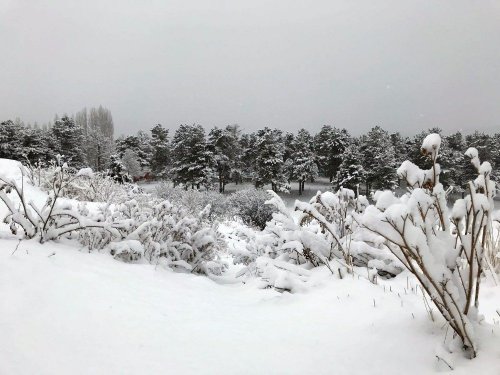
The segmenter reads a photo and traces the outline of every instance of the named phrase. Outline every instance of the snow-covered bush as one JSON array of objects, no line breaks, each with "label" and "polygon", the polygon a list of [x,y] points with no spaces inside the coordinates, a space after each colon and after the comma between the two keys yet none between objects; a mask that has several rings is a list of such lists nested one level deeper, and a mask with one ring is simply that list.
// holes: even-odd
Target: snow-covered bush
[{"label": "snow-covered bush", "polygon": [[210,205],[195,216],[189,214],[185,208],[173,205],[168,201],[157,201],[150,198],[144,200],[143,194],[115,205],[107,205],[99,212],[104,222],[119,224],[120,239],[111,239],[105,232],[91,228],[83,230],[79,233],[79,241],[87,247],[100,249],[108,247],[111,254],[117,259],[129,262],[138,261],[142,259],[155,264],[162,264],[174,269],[203,274],[221,274],[224,268],[222,262],[218,261],[218,254],[225,246],[218,233],[215,225],[208,223],[207,217],[210,211]]},{"label": "snow-covered bush", "polygon": [[355,193],[351,189],[341,188],[336,192],[319,192],[307,203],[297,201],[295,205],[297,211],[302,211],[301,224],[309,223],[319,225],[330,246],[338,251],[337,258],[342,260],[349,273],[353,266],[368,267],[372,269],[382,277],[393,277],[402,271],[397,260],[380,241],[373,241],[373,236],[369,235],[363,227],[353,218],[352,213],[363,213],[369,203],[366,197]]},{"label": "snow-covered bush", "polygon": [[173,187],[167,183],[163,183],[156,187],[156,194],[159,198],[170,201],[185,208],[189,214],[196,215],[210,204],[210,210],[207,217],[212,221],[216,220],[231,219],[238,216],[245,224],[263,229],[268,221],[272,218],[273,208],[265,204],[268,196],[265,191],[253,188],[237,191],[228,195],[224,195],[217,192],[209,190],[185,189],[178,187]]},{"label": "snow-covered bush", "polygon": [[155,193],[161,200],[167,200],[176,204],[182,207],[191,215],[196,215],[210,205],[210,210],[207,217],[212,220],[222,219],[226,217],[227,213],[226,197],[218,192],[209,190],[185,189],[178,187],[172,187],[170,183],[164,182],[156,186]]},{"label": "snow-covered bush", "polygon": [[89,173],[87,174],[77,174],[76,177],[64,192],[66,197],[75,199],[80,201],[116,203],[122,200],[131,194],[140,193],[141,189],[137,185],[129,183],[118,183],[111,177],[105,173]]},{"label": "snow-covered bush", "polygon": [[485,260],[485,253],[490,246],[491,212],[496,185],[490,179],[491,167],[488,162],[480,163],[476,149],[472,148],[466,151],[478,173],[478,177],[469,183],[469,195],[464,199],[457,200],[450,215],[447,208],[445,191],[439,181],[440,167],[437,162],[440,145],[440,137],[436,134],[431,134],[424,139],[422,146],[422,153],[430,158],[433,166],[428,170],[422,170],[409,161],[404,162],[398,170],[398,175],[410,185],[409,192],[400,198],[395,197],[392,192],[383,192],[375,196],[376,205],[368,207],[360,220],[366,228],[384,239],[387,246],[409,271],[414,274],[437,308],[458,337],[461,344],[471,357],[475,357],[477,348],[474,333],[475,326],[480,320],[477,309],[481,278]]},{"label": "snow-covered bush", "polygon": [[[292,213],[276,193],[269,191],[271,198],[266,203],[275,208],[275,212],[263,231],[252,235],[239,235],[246,240],[246,247],[232,250],[235,261],[247,265],[241,272],[260,277],[269,286],[281,290],[300,291],[302,282],[307,280],[309,270],[315,267],[324,266],[341,278],[347,273],[351,272],[354,266],[370,267],[381,276],[394,276],[402,271],[402,267],[398,265],[398,261],[380,241],[362,242],[371,235],[351,218],[350,211],[363,212],[369,202],[362,196],[355,197],[353,190],[341,189],[336,192],[317,193],[309,203],[296,201],[295,208],[300,214]],[[283,286],[286,279],[288,287]],[[353,240],[353,232],[357,236]]]},{"label": "snow-covered bush", "polygon": [[47,164],[24,162],[24,173],[28,180],[33,186],[37,186],[46,191],[50,191],[54,189],[53,182],[58,175],[62,166],[65,168],[63,187],[59,192],[59,197],[69,198],[81,201],[94,202],[107,202],[111,203],[121,201],[132,193],[140,192],[140,188],[135,184],[129,183],[125,175],[117,176],[109,172],[95,172],[90,168],[85,168],[77,170],[64,163],[61,156],[57,155],[56,159]]},{"label": "snow-covered bush", "polygon": [[[294,260],[296,264],[310,263],[312,266],[325,265],[330,268],[329,261],[336,257],[340,259],[343,249],[337,235],[333,233],[335,244],[330,241],[328,236],[324,234],[321,223],[318,225],[310,224],[308,214],[303,215],[297,219],[292,214],[285,206],[284,202],[276,193],[269,191],[272,197],[267,203],[275,207],[279,211],[273,215],[273,219],[266,226],[265,231],[272,233],[276,236],[278,254],[286,253],[289,258]],[[306,210],[302,205],[303,202],[296,201],[296,209],[303,212]]]},{"label": "snow-covered bush", "polygon": [[[261,231],[257,231],[252,228],[237,222],[226,223],[232,227],[232,233],[230,237],[233,241],[230,251],[233,257],[234,264],[242,264],[246,266],[251,266],[259,256],[264,256],[272,258],[276,257],[274,236],[272,234]],[[252,274],[251,270],[246,270],[245,268],[244,273]]]},{"label": "snow-covered bush", "polygon": [[[186,271],[205,274],[211,273],[220,274],[223,270],[223,265],[218,259],[218,253],[224,246],[216,227],[208,223],[207,217],[210,211],[209,205],[194,217],[181,207],[174,206],[167,201],[158,201],[143,193],[131,191],[126,195],[120,195],[120,203],[103,203],[99,205],[76,201],[63,198],[63,193],[75,188],[75,181],[84,178],[91,182],[94,175],[90,169],[83,169],[76,173],[72,172],[65,164],[53,170],[47,182],[50,188],[42,205],[35,203],[29,195],[34,189],[24,183],[26,171],[19,163],[18,166],[21,170],[21,181],[5,176],[0,176],[0,199],[7,205],[8,213],[4,220],[15,235],[21,230],[25,238],[39,237],[40,242],[59,239],[63,237],[76,238],[90,250],[108,248],[115,258],[127,261],[135,261],[142,259]],[[37,194],[43,196],[42,191]]]},{"label": "snow-covered bush", "polygon": [[44,204],[38,205],[26,195],[25,182],[26,171],[24,167],[19,165],[23,177],[20,182],[0,175],[0,198],[8,208],[8,213],[3,222],[10,225],[11,232],[16,233],[21,229],[27,239],[39,236],[41,242],[56,239],[66,234],[86,228],[99,228],[115,236],[119,236],[114,223],[107,223],[96,221],[82,213],[72,202],[61,199],[63,192],[72,182],[73,178],[66,164],[55,168],[48,182],[51,188]]},{"label": "snow-covered bush", "polygon": [[265,227],[267,222],[272,219],[273,214],[276,210],[272,207],[266,204],[267,199],[269,198],[267,193],[263,190],[251,188],[234,192],[227,199],[228,213],[232,216],[237,216],[247,225],[256,227],[262,229]]}]

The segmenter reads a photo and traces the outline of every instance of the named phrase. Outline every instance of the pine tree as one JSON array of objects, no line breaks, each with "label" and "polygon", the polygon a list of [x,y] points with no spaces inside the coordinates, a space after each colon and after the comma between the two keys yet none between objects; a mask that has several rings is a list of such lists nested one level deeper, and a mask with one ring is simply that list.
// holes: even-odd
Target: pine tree
[{"label": "pine tree", "polygon": [[391,139],[387,131],[378,126],[370,130],[367,135],[362,136],[360,148],[363,158],[363,167],[366,172],[366,188],[367,194],[372,189],[394,189],[397,185],[397,176],[395,171],[396,163],[394,148],[392,144]]},{"label": "pine tree", "polygon": [[482,160],[490,160],[491,156],[489,147],[490,141],[490,136],[484,132],[480,132],[476,130],[475,132],[466,136],[465,139],[467,147],[475,147],[478,152],[478,157]]},{"label": "pine tree", "polygon": [[71,166],[77,169],[86,166],[85,154],[82,147],[84,146],[84,139],[83,130],[75,124],[74,120],[65,115],[60,119],[56,120],[51,130],[51,133],[55,140],[57,145],[57,149],[65,161],[69,161]]},{"label": "pine tree", "polygon": [[122,159],[124,154],[127,150],[133,151],[136,155],[138,161],[142,169],[146,169],[149,168],[152,158],[151,139],[148,134],[142,131],[138,131],[137,135],[132,135],[118,138],[115,142],[116,151]]},{"label": "pine tree", "polygon": [[202,185],[209,188],[214,178],[213,161],[213,155],[207,147],[204,128],[199,125],[181,125],[177,130],[172,141],[172,167],[170,173],[175,184],[184,184],[187,189],[189,184],[193,188],[198,188]]},{"label": "pine tree", "polygon": [[290,154],[288,160],[290,160],[291,174],[291,178],[299,182],[299,196],[303,193],[306,180],[314,181],[314,180],[318,175],[318,167],[315,160],[313,138],[308,131],[304,129],[300,129],[296,137],[291,140]]},{"label": "pine tree", "polygon": [[223,193],[225,190],[225,186],[231,179],[234,174],[236,179],[240,178],[238,172],[235,173],[241,152],[239,145],[239,130],[237,125],[233,126],[228,126],[224,129],[221,129],[215,126],[210,132],[208,138],[208,145],[213,157],[214,167],[217,174],[219,185],[219,192]]},{"label": "pine tree", "polygon": [[497,181],[497,185],[499,180],[500,174],[499,176],[500,170],[500,133],[495,133],[497,134],[492,135],[490,139],[490,145],[491,159],[491,163],[493,166],[493,171],[492,175],[493,179]]},{"label": "pine tree", "polygon": [[[477,173],[470,162],[470,159],[465,156],[465,152],[467,149],[464,138],[461,132],[457,132],[443,138],[445,146],[445,150],[448,154],[445,164],[449,164],[447,170],[446,181],[453,186],[455,191],[461,193],[464,195],[468,181],[473,179],[475,173]],[[443,161],[437,160],[441,163]]]},{"label": "pine tree", "polygon": [[291,159],[294,152],[294,148],[293,150],[295,140],[295,136],[292,132],[288,132],[284,134],[283,140],[285,148],[284,151],[284,155],[283,157],[285,161]]},{"label": "pine tree", "polygon": [[316,136],[314,141],[315,145],[315,149],[319,171],[322,175],[328,177],[331,183],[332,182],[342,161],[342,157],[345,149],[350,142],[350,136],[346,129],[339,130],[328,125],[324,125]]},{"label": "pine tree", "polygon": [[285,145],[284,147],[282,131],[267,127],[257,132],[255,145],[256,151],[256,166],[255,183],[256,187],[261,187],[267,184],[271,184],[272,191],[287,190],[287,179],[284,160]]},{"label": "pine tree", "polygon": [[151,144],[151,137],[147,132],[140,130],[137,134],[139,144],[139,148],[136,152],[138,157],[138,161],[143,169],[146,169],[150,168],[152,158],[153,154],[153,150]]},{"label": "pine tree", "polygon": [[121,184],[128,182],[133,182],[130,176],[127,172],[125,167],[122,162],[118,154],[112,154],[110,157],[109,173],[108,171],[109,176],[113,178],[117,182]]},{"label": "pine tree", "polygon": [[170,148],[168,135],[169,135],[168,129],[163,128],[161,124],[156,124],[151,130],[151,149],[152,153],[151,162],[151,168],[154,175],[158,176],[162,176],[166,171],[166,169],[170,162]]},{"label": "pine tree", "polygon": [[407,137],[403,137],[399,132],[397,132],[390,135],[392,145],[393,145],[395,153],[395,160],[397,165],[399,165],[403,162],[408,159],[408,147],[411,141]]},{"label": "pine tree", "polygon": [[226,153],[229,157],[231,161],[231,180],[237,184],[242,181],[243,171],[244,166],[242,158],[243,156],[243,150],[241,146],[240,140],[242,135],[239,125],[235,124],[226,126],[225,131],[227,136],[229,140]]},{"label": "pine tree", "polygon": [[0,126],[0,158],[4,158],[16,160],[22,160],[23,156],[23,142],[22,131],[23,129],[19,122],[14,123],[13,121],[9,120],[1,123]]},{"label": "pine tree", "polygon": [[130,135],[126,136],[121,136],[115,140],[115,149],[119,157],[121,158],[127,149],[130,149],[134,151],[134,152],[139,149],[139,140],[137,136],[133,135]]},{"label": "pine tree", "polygon": [[362,159],[358,145],[353,143],[347,147],[344,153],[343,159],[335,180],[335,185],[339,188],[346,188],[357,191],[360,184],[362,184],[366,179],[366,172],[362,164]]},{"label": "pine tree", "polygon": [[[256,147],[257,139],[256,133],[249,134],[244,134],[241,136],[239,144],[240,144],[241,154],[240,161],[239,163],[241,167],[241,183],[243,180],[250,181],[256,181],[256,171],[257,151]],[[236,182],[239,180],[235,180]]]},{"label": "pine tree", "polygon": [[23,140],[22,146],[23,150],[23,158],[27,159],[32,164],[39,162],[43,163],[47,163],[55,157],[54,149],[53,144],[51,148],[50,137],[48,133],[38,128],[34,128],[30,129],[26,129],[22,132]]}]

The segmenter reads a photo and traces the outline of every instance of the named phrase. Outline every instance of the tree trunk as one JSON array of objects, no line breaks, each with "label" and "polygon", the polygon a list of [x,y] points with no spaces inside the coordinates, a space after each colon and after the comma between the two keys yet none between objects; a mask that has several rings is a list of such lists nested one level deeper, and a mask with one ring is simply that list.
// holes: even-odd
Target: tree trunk
[{"label": "tree trunk", "polygon": [[97,150],[97,171],[101,171],[101,161],[100,163],[101,156],[100,156],[101,154],[100,145],[98,145]]}]

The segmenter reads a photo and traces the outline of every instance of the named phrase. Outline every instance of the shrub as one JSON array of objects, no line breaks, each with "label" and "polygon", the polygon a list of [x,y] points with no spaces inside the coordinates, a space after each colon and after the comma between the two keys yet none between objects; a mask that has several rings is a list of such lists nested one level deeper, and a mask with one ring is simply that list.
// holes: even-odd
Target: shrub
[{"label": "shrub", "polygon": [[268,193],[263,190],[255,189],[244,189],[236,192],[230,195],[227,200],[228,211],[231,215],[239,217],[246,225],[258,227],[261,230],[265,228],[267,222],[271,220],[273,213],[277,211],[274,207],[265,204],[269,197]]},{"label": "shrub", "polygon": [[469,183],[469,195],[464,199],[460,199],[455,202],[451,215],[448,214],[445,191],[439,181],[440,167],[437,161],[441,140],[438,134],[431,134],[424,139],[422,146],[422,153],[428,156],[432,164],[431,170],[423,170],[407,160],[398,170],[398,175],[406,180],[411,192],[398,199],[390,191],[378,195],[376,205],[368,208],[362,220],[365,227],[384,238],[388,247],[415,276],[461,342],[462,346],[471,357],[475,357],[477,348],[474,336],[474,327],[479,322],[478,311],[480,285],[486,253],[492,245],[490,241],[491,213],[495,191],[495,183],[490,180],[491,167],[488,162],[480,163],[477,150],[471,147],[465,154],[470,157],[479,177]]},{"label": "shrub", "polygon": [[265,191],[253,188],[238,191],[228,195],[224,195],[215,191],[190,189],[186,190],[178,187],[173,187],[167,183],[163,183],[156,187],[156,194],[159,198],[168,200],[184,208],[191,215],[195,215],[210,205],[208,212],[208,219],[211,221],[229,219],[236,217],[240,218],[246,225],[253,226],[263,229],[268,221],[272,219],[272,215],[276,210],[265,203],[269,196]]},{"label": "shrub", "polygon": [[[106,203],[91,209],[84,203],[76,203],[62,198],[64,192],[73,191],[76,180],[83,177],[93,178],[91,170],[85,169],[75,174],[64,164],[50,172],[47,182],[50,187],[44,205],[36,205],[27,194],[33,190],[24,188],[24,177],[21,184],[14,179],[0,175],[0,199],[7,205],[8,213],[3,221],[10,225],[11,232],[16,233],[22,230],[25,238],[39,238],[41,242],[58,239],[62,237],[75,237],[90,250],[108,248],[114,257],[126,261],[137,261],[143,259],[150,262],[189,272],[205,274],[212,273],[220,274],[224,268],[223,263],[218,260],[218,252],[225,246],[218,234],[215,226],[209,224],[207,218],[209,210],[205,209],[196,215],[191,215],[182,207],[174,206],[167,201],[156,200],[140,192],[132,190],[125,196],[120,196],[120,202],[113,204]],[[19,165],[24,176],[25,168]]]},{"label": "shrub", "polygon": [[225,196],[217,192],[208,190],[184,189],[180,187],[172,187],[168,182],[163,182],[156,187],[155,195],[162,200],[167,200],[175,204],[184,208],[189,215],[196,215],[210,205],[207,218],[212,221],[227,218],[228,215]]}]

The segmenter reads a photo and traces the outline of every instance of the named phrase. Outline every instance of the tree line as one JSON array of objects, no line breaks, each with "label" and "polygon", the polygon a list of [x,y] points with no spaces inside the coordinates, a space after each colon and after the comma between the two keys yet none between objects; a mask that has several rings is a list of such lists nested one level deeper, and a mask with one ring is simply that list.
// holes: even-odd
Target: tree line
[{"label": "tree line", "polygon": [[75,168],[88,166],[97,171],[106,171],[121,178],[126,173],[137,178],[147,173],[157,178],[170,179],[174,184],[194,188],[212,188],[216,185],[222,193],[228,183],[252,182],[257,188],[270,185],[273,191],[288,191],[292,183],[297,184],[299,193],[303,193],[306,182],[312,182],[320,176],[327,177],[334,186],[355,189],[360,186],[366,191],[381,189],[394,189],[399,183],[395,169],[405,160],[409,160],[421,168],[430,168],[429,161],[419,152],[422,141],[428,133],[439,133],[442,137],[440,160],[443,184],[461,193],[465,190],[467,181],[474,175],[474,171],[463,155],[468,147],[477,147],[481,160],[489,161],[496,170],[500,167],[500,132],[492,135],[477,131],[465,136],[461,131],[446,136],[436,127],[409,137],[387,131],[378,126],[358,137],[352,136],[348,130],[325,125],[314,135],[304,128],[294,133],[268,127],[246,134],[236,125],[212,128],[208,132],[200,125],[181,125],[171,137],[169,130],[158,124],[146,131],[114,139],[114,126],[110,110],[101,107],[84,109],[73,116],[56,117],[53,124],[41,127],[24,125],[21,121],[5,121],[0,124],[0,157],[45,164],[59,154]]},{"label": "tree line", "polygon": [[108,168],[114,148],[114,125],[111,112],[100,105],[98,108],[84,109],[78,112],[73,116],[64,115],[60,117],[56,115],[53,122],[46,123],[40,127],[36,122],[32,125],[23,123],[20,119],[3,121],[0,125],[0,157],[18,160],[35,164],[46,164],[55,159],[57,155],[61,155],[65,161],[78,168],[83,167],[90,167],[97,171],[102,171]]}]

